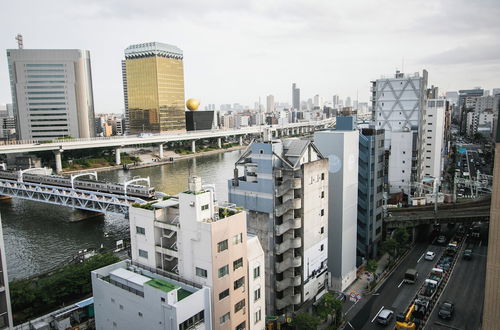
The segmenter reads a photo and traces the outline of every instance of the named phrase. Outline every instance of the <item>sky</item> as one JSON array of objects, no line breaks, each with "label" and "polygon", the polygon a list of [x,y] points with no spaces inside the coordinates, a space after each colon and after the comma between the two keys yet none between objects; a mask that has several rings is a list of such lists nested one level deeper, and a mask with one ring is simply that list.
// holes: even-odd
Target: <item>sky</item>
[{"label": "sky", "polygon": [[18,47],[14,36],[23,34],[25,48],[89,49],[91,54],[95,111],[99,113],[123,112],[121,64],[124,49],[131,44],[154,41],[176,45],[184,51],[185,96],[199,99],[202,107],[207,104],[238,103],[252,106],[260,97],[263,105],[267,94],[274,94],[276,101],[291,103],[291,85],[294,81],[301,89],[302,101],[317,94],[329,101],[334,94],[368,102],[370,81],[394,73],[396,69],[409,73],[429,71],[429,84],[439,86],[442,92],[481,86],[486,89],[500,88],[500,0],[392,0],[343,0],[198,0],[17,0],[2,2],[0,18],[0,103],[11,103],[11,97],[5,49]]}]

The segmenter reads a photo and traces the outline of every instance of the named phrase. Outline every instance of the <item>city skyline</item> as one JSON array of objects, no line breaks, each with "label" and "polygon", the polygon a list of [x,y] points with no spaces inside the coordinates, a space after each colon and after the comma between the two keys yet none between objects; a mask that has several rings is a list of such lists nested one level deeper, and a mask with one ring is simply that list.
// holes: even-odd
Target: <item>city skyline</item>
[{"label": "city skyline", "polygon": [[[90,2],[84,6],[76,3],[60,9],[56,15],[50,8],[61,4],[60,0],[34,4],[27,9],[16,3],[8,3],[0,17],[6,26],[0,34],[0,40],[4,49],[0,54],[0,103],[11,103],[5,48],[16,48],[15,34],[23,33],[25,49],[51,48],[58,49],[89,49],[92,57],[95,107],[96,113],[120,112],[124,110],[120,62],[123,50],[128,44],[156,41],[177,45],[185,51],[185,96],[199,98],[203,107],[208,104],[234,103],[251,104],[260,97],[272,94],[277,101],[291,102],[290,84],[295,81],[300,88],[303,100],[318,94],[329,100],[334,94],[353,97],[359,91],[359,101],[368,101],[370,81],[379,78],[381,74],[392,74],[396,68],[411,73],[427,69],[430,74],[430,81],[441,88],[442,92],[480,86],[485,89],[496,88],[495,75],[499,67],[500,43],[493,37],[500,29],[494,22],[500,10],[500,5],[492,0],[474,3],[443,1],[423,4],[412,1],[401,3],[386,2],[374,4],[359,2],[339,5],[323,2],[312,7],[304,1],[269,4],[257,1],[243,4],[221,1],[210,5],[182,2],[167,5],[149,1],[138,6],[135,2],[123,1],[118,4],[111,1]],[[23,11],[23,16],[9,14]],[[377,41],[382,33],[384,43]],[[132,19],[136,24],[125,24]]]}]

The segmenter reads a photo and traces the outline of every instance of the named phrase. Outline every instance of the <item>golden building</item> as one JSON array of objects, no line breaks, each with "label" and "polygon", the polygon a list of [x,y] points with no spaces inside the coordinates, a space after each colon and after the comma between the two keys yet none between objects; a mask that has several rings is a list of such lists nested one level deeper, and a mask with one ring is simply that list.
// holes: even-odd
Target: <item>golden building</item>
[{"label": "golden building", "polygon": [[123,63],[123,78],[126,116],[128,125],[127,129],[130,134],[144,133],[156,133],[168,131],[185,131],[185,125],[183,54],[182,50],[175,46],[156,42],[128,46],[125,50],[125,59]]}]

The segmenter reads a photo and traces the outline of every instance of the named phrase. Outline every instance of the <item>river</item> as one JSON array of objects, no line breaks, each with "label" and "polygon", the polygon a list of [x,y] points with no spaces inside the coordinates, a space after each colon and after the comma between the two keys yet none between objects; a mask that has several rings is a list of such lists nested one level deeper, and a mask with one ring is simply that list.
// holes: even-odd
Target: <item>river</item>
[{"label": "river", "polygon": [[[44,272],[64,262],[80,250],[88,248],[97,248],[102,244],[106,247],[114,247],[116,240],[129,237],[128,220],[122,215],[107,214],[104,216],[77,222],[69,221],[73,211],[69,208],[13,198],[9,200],[0,200],[0,212],[2,220],[9,280],[24,278]],[[223,201],[227,201],[227,180],[232,177],[234,164],[241,154],[242,150],[225,152],[180,160],[170,164],[127,171],[119,170],[98,173],[98,178],[113,182],[122,182],[135,176],[150,177],[152,186],[157,190],[170,194],[176,194],[187,189],[188,175],[197,175],[202,177],[203,183],[215,184],[217,199]]]}]

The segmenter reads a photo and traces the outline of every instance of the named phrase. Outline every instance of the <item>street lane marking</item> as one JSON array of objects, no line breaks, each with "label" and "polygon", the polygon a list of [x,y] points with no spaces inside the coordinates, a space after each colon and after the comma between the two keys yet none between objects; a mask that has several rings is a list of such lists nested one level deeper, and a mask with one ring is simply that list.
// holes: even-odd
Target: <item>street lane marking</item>
[{"label": "street lane marking", "polygon": [[371,322],[372,324],[382,310],[384,309],[384,307],[383,305],[372,320]]},{"label": "street lane marking", "polygon": [[482,240],[480,241],[478,246],[480,247],[482,243]]},{"label": "street lane marking", "polygon": [[404,282],[404,280],[402,280],[398,286],[399,289]]},{"label": "street lane marking", "polygon": [[418,259],[417,263],[419,263],[424,256],[425,254],[424,252],[421,257]]},{"label": "street lane marking", "polygon": [[350,307],[349,308],[345,313],[344,315],[348,315],[346,314],[360,301],[358,300],[357,299],[355,303],[354,301],[354,304]]},{"label": "street lane marking", "polygon": [[355,328],[349,323],[351,322],[347,322],[347,323],[351,328],[355,330]]}]

